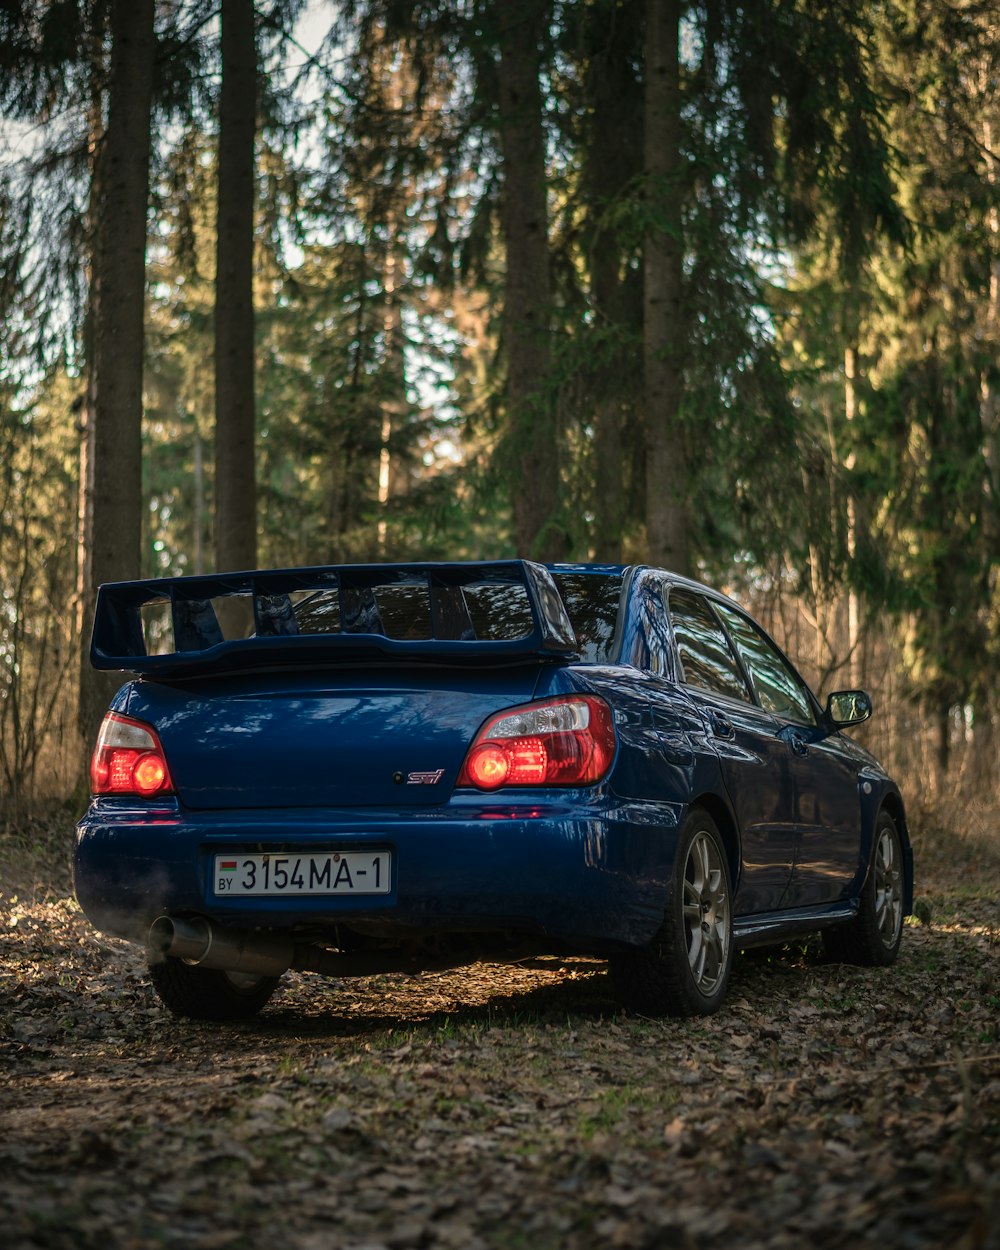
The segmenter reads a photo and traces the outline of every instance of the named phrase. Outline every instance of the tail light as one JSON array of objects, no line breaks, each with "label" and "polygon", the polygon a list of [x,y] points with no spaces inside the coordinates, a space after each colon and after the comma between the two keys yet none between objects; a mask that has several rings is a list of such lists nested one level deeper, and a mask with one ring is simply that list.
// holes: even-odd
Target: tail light
[{"label": "tail light", "polygon": [[157,734],[151,726],[110,711],[104,718],[91,762],[92,793],[96,795],[135,795],[146,797],[170,793],[173,789],[165,754]]},{"label": "tail light", "polygon": [[578,786],[596,784],[607,775],[614,757],[616,742],[611,709],[603,699],[592,695],[575,695],[546,700],[505,711],[489,719],[480,730],[467,755],[456,784],[492,791],[504,786]]}]

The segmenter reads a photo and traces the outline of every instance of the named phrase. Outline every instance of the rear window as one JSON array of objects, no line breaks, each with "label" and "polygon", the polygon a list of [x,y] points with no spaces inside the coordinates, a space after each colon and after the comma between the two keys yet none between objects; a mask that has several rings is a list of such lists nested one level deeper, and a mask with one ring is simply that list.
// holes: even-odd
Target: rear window
[{"label": "rear window", "polygon": [[467,641],[509,641],[525,637],[532,633],[533,624],[527,591],[523,585],[491,582],[470,583],[464,586],[435,586],[432,591],[425,580],[353,588],[347,586],[291,595],[295,629],[288,631],[302,634],[367,633],[403,641],[426,641],[434,638]]},{"label": "rear window", "polygon": [[616,630],[623,583],[622,574],[553,572],[553,576],[576,634],[582,660],[591,663],[609,663]]},{"label": "rear window", "polygon": [[526,636],[532,632],[533,624],[528,596],[524,585],[481,582],[466,586],[462,589],[476,639],[512,640]]},{"label": "rear window", "polygon": [[[298,633],[372,633],[399,640],[416,641],[440,638],[459,640],[510,641],[529,636],[533,627],[528,593],[522,584],[485,581],[458,587],[435,587],[432,592],[425,581],[298,593],[291,598]],[[622,587],[622,575],[574,573],[554,573],[554,577],[577,637],[583,661],[595,663],[608,661],[615,633]]]}]

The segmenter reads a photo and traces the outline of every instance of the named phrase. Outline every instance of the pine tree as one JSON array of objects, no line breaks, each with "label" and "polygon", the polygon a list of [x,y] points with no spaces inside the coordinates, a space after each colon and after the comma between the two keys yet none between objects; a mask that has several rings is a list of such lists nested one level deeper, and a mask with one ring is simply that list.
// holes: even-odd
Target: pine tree
[{"label": "pine tree", "polygon": [[257,116],[257,57],[253,0],[223,0],[221,11],[221,80],[219,110],[218,203],[215,320],[215,563],[218,570],[251,569],[257,565],[255,350],[253,283],[255,168],[254,144]]},{"label": "pine tree", "polygon": [[[107,124],[99,142],[92,187],[95,229],[89,315],[93,328],[88,397],[86,460],[83,471],[85,510],[83,589],[84,620],[90,619],[100,583],[138,577],[141,568],[140,541],[142,524],[141,453],[143,338],[152,91],[155,48],[153,0],[114,0],[110,13],[111,52]],[[80,723],[86,740],[93,740],[107,701],[108,681],[96,673],[85,658],[81,672]]]},{"label": "pine tree", "polygon": [[644,272],[644,409],[646,436],[646,543],[649,561],[686,575],[690,570],[688,526],[689,476],[680,419],[683,385],[685,318],[683,287],[682,168],[680,65],[680,0],[646,0],[645,125],[644,179],[648,205],[643,254]]}]

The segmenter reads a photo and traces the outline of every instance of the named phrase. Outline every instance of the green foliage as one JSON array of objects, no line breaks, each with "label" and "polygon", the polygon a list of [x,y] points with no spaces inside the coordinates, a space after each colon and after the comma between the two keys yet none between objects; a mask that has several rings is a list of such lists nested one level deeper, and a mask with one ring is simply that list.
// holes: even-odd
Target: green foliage
[{"label": "green foliage", "polygon": [[66,684],[76,671],[78,630],[75,601],[76,431],[61,418],[74,407],[79,381],[62,372],[51,375],[35,400],[23,405],[0,381],[0,609],[0,813],[6,820],[22,814],[25,803],[38,795],[56,796],[77,746],[72,703],[65,698]]},{"label": "green foliage", "polygon": [[[536,402],[558,418],[560,492],[553,523],[570,536],[574,558],[644,559],[646,420],[643,405],[643,235],[679,195],[684,249],[681,425],[692,542],[705,575],[763,594],[776,586],[796,594],[818,627],[841,618],[847,592],[892,623],[903,689],[939,713],[969,702],[980,724],[993,714],[1000,636],[1000,435],[1000,112],[996,24],[985,1],[943,6],[931,0],[709,0],[683,6],[681,49],[683,179],[678,187],[658,187],[643,175],[644,7],[633,0],[557,2],[540,37],[552,296],[544,317],[552,368]],[[270,564],[511,554],[511,505],[527,487],[510,439],[505,364],[499,53],[504,17],[499,0],[353,0],[331,12],[328,36],[307,54],[297,0],[258,6],[260,90],[255,277],[260,560]],[[40,710],[37,744],[24,737],[25,709],[46,707],[72,636],[78,402],[86,389],[88,195],[106,71],[105,4],[14,2],[0,10],[0,117],[34,127],[0,175],[0,395],[3,423],[4,756],[8,787],[30,785],[54,723]],[[148,574],[207,570],[212,550],[216,12],[207,0],[186,0],[159,13],[146,331],[143,559]],[[842,666],[847,645],[834,640],[828,667]],[[38,632],[43,604],[52,604],[52,633]]]},{"label": "green foliage", "polygon": [[[949,9],[919,1],[869,9],[868,94],[878,100],[881,130],[894,136],[889,171],[898,224],[879,211],[862,229],[844,223],[842,198],[826,197],[814,223],[821,227],[798,255],[802,297],[788,340],[814,371],[808,393],[825,423],[837,472],[832,510],[842,515],[850,498],[859,521],[853,559],[844,544],[832,567],[834,584],[845,579],[872,603],[896,614],[909,685],[930,710],[972,701],[988,715],[994,685],[990,655],[995,644],[995,559],[998,516],[992,469],[998,298],[993,275],[998,251],[995,157],[987,140],[998,119],[996,38],[978,5]],[[843,352],[857,350],[856,414],[844,421]],[[857,164],[862,189],[870,189],[863,160]]]}]

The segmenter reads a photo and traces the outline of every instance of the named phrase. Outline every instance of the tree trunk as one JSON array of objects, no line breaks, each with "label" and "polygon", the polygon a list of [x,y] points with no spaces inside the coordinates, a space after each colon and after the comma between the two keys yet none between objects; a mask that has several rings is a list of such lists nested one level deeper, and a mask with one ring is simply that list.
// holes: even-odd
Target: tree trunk
[{"label": "tree trunk", "polygon": [[591,104],[582,176],[588,219],[595,224],[589,247],[590,295],[599,342],[606,344],[591,364],[594,441],[593,558],[616,563],[622,559],[623,536],[630,521],[642,521],[642,490],[629,492],[629,469],[638,458],[626,435],[630,416],[634,413],[642,382],[636,348],[641,332],[642,306],[626,248],[608,208],[629,193],[627,189],[642,173],[642,142],[634,121],[642,105],[642,86],[636,81],[633,52],[639,38],[640,9],[604,3],[590,10],[590,50],[586,88]]},{"label": "tree trunk", "polygon": [[[393,464],[391,452],[393,435],[398,431],[405,403],[405,340],[400,297],[398,290],[399,260],[391,244],[385,260],[383,283],[384,304],[383,327],[384,345],[383,384],[380,403],[381,421],[377,500],[377,551],[380,559],[387,559],[388,509],[391,493]],[[388,234],[391,241],[395,239],[397,224],[390,214]]]},{"label": "tree trunk", "polygon": [[114,0],[111,10],[112,44],[107,126],[96,155],[92,186],[96,202],[88,318],[92,336],[86,432],[82,595],[85,651],[81,672],[79,723],[86,740],[92,742],[117,678],[94,672],[89,663],[89,634],[98,585],[104,582],[140,577],[142,514],[141,445],[144,313],[151,100],[155,48],[153,0]]},{"label": "tree trunk", "polygon": [[860,598],[853,581],[853,566],[856,559],[859,521],[859,506],[853,489],[853,474],[856,462],[853,425],[857,414],[857,398],[858,334],[856,314],[852,310],[845,319],[847,328],[844,360],[846,437],[848,441],[848,451],[844,461],[850,487],[847,502],[847,553],[851,566],[848,581],[847,610],[847,637],[846,642],[848,662],[847,679],[850,687],[859,688],[864,684],[864,667],[861,653]]},{"label": "tree trunk", "polygon": [[204,446],[202,439],[198,414],[192,411],[193,439],[193,465],[194,487],[193,519],[194,539],[193,549],[194,573],[199,576],[205,572],[204,528],[205,522],[205,491]]},{"label": "tree trunk", "polygon": [[222,65],[218,173],[217,262],[215,317],[216,426],[215,435],[215,558],[218,571],[256,568],[257,559],[256,513],[253,270],[253,227],[257,72],[253,0],[222,0]]},{"label": "tree trunk", "polygon": [[[1000,135],[995,116],[986,115],[983,122],[983,150],[988,184],[994,194],[993,203],[987,214],[987,225],[992,244],[988,303],[986,315],[987,332],[995,344],[1000,337],[1000,213],[996,204],[996,189],[1000,181],[1000,160],[996,153],[995,145]],[[991,673],[987,688],[977,701],[974,735],[979,770],[977,780],[983,791],[995,792],[998,779],[996,717],[997,707],[996,692]],[[995,500],[1000,494],[1000,393],[988,370],[984,369],[980,380],[983,451],[988,489]],[[980,90],[989,99],[989,75],[984,67],[980,72]],[[998,535],[994,532],[994,545]]]},{"label": "tree trunk", "polygon": [[[986,329],[994,343],[1000,338],[1000,227],[1000,213],[996,201],[996,191],[1000,181],[1000,161],[995,146],[1000,139],[1000,118],[987,114],[983,121],[981,149],[985,165],[986,179],[992,193],[992,204],[986,215],[986,223],[990,238],[992,259],[990,266],[989,294],[986,315]],[[1000,494],[1000,392],[992,376],[992,369],[984,367],[980,382],[984,453],[990,488],[995,498]],[[990,98],[989,75],[984,66],[980,71],[980,91],[985,98]]]},{"label": "tree trunk", "polygon": [[681,203],[682,171],[679,59],[680,0],[646,0],[645,165],[648,222],[644,242],[644,376],[646,439],[646,516],[648,560],[685,575],[689,570],[687,471],[680,419],[683,379],[684,328],[682,310],[683,252]]},{"label": "tree trunk", "polygon": [[949,705],[942,705],[936,709],[936,733],[937,737],[935,758],[936,776],[936,789],[939,796],[943,793],[947,782],[951,759],[950,743],[951,711]]},{"label": "tree trunk", "polygon": [[977,694],[974,706],[972,749],[973,755],[972,785],[977,794],[995,794],[998,776],[997,763],[997,742],[995,712],[996,700],[992,689],[988,688]]},{"label": "tree trunk", "polygon": [[548,5],[498,5],[501,26],[500,133],[504,172],[503,229],[506,251],[506,277],[504,331],[506,341],[509,469],[512,479],[514,538],[520,555],[559,559],[568,553],[567,536],[557,520],[560,498],[558,421],[551,389],[549,321],[551,286],[547,210],[545,145],[540,84],[540,43],[547,19]]}]

